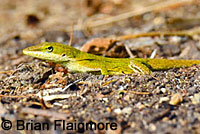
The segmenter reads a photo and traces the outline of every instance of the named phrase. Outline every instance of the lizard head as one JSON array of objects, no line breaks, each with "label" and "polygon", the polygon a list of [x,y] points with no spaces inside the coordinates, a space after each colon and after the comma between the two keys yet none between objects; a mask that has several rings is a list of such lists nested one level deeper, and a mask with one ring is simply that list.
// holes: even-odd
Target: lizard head
[{"label": "lizard head", "polygon": [[61,44],[60,43],[50,42],[44,42],[38,45],[32,46],[24,49],[23,52],[24,54],[35,57],[40,59],[44,59],[46,60],[58,62],[67,61],[71,60],[71,61],[75,58],[76,54],[80,52],[81,51],[70,46]]}]

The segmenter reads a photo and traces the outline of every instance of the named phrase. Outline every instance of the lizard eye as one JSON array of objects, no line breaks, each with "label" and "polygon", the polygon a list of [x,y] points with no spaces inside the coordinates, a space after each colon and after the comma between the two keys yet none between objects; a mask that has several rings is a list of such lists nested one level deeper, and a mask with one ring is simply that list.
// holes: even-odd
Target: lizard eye
[{"label": "lizard eye", "polygon": [[51,46],[50,46],[47,48],[49,52],[52,52],[53,51],[53,47]]}]

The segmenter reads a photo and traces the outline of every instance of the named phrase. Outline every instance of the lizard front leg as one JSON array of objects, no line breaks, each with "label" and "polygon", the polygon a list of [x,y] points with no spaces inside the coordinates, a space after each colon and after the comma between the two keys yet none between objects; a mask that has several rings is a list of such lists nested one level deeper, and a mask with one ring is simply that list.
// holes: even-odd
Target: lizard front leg
[{"label": "lizard front leg", "polygon": [[110,74],[106,68],[107,67],[102,67],[101,70],[101,74],[104,75],[110,75]]},{"label": "lizard front leg", "polygon": [[108,69],[105,67],[101,67],[101,74],[104,75],[115,75],[124,74],[123,71],[121,71],[118,67],[116,68]]},{"label": "lizard front leg", "polygon": [[132,60],[130,62],[129,69],[130,67],[133,71],[133,72],[141,74],[151,74],[152,72],[147,66],[138,61]]}]

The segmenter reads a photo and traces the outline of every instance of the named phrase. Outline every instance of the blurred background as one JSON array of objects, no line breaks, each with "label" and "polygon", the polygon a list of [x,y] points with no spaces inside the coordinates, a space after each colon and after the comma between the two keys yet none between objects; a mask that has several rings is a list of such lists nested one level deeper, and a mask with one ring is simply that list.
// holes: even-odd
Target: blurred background
[{"label": "blurred background", "polygon": [[[71,1],[65,0],[44,0],[40,1],[34,0],[0,0],[0,34],[1,40],[5,34],[14,32],[19,31],[21,37],[25,38],[29,38],[29,35],[35,37],[39,34],[44,31],[54,30],[59,31],[70,31],[73,23],[76,30],[84,30],[88,33],[93,32],[97,29],[97,33],[100,30],[106,30],[115,33],[120,32],[122,27],[132,27],[133,31],[138,29],[142,32],[154,30],[161,30],[165,28],[176,29],[184,29],[193,27],[200,24],[199,23],[198,19],[200,15],[199,8],[199,0],[75,0]],[[183,19],[189,19],[190,23],[189,23]],[[122,33],[127,30],[127,34],[130,29],[125,29]],[[107,29],[114,26],[116,27],[113,29]],[[140,29],[143,25],[149,25]],[[30,34],[34,31],[34,35]],[[119,31],[116,28],[120,29]]]}]

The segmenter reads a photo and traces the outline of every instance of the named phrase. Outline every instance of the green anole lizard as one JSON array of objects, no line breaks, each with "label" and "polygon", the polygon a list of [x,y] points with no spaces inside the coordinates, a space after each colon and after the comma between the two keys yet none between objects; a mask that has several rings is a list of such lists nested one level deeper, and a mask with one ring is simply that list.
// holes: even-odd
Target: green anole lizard
[{"label": "green anole lizard", "polygon": [[109,75],[120,74],[130,74],[134,73],[145,74],[151,74],[152,71],[167,70],[173,68],[177,68],[193,66],[191,65],[196,64],[200,64],[200,60],[180,60],[160,59],[138,58],[109,58],[95,55],[84,52],[70,46],[58,43],[52,42],[45,42],[38,45],[29,47],[24,49],[23,53],[27,55],[46,60],[63,65],[63,66],[68,68],[70,72],[89,72],[97,74]]}]

